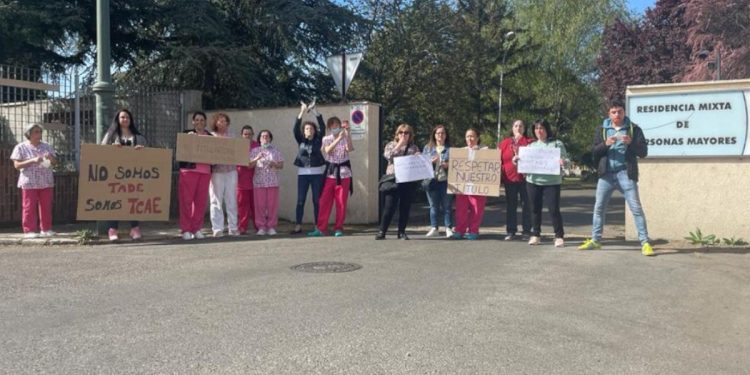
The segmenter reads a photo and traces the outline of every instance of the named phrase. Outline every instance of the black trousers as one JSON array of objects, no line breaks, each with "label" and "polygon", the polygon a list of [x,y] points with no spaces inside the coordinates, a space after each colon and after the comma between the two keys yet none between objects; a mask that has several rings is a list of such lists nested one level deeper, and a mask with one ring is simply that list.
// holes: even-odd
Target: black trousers
[{"label": "black trousers", "polygon": [[383,213],[380,222],[379,231],[385,234],[398,207],[399,212],[398,225],[398,233],[404,233],[408,224],[409,215],[416,182],[409,182],[407,183],[398,183],[396,189],[392,191],[383,193]]},{"label": "black trousers", "polygon": [[564,237],[563,221],[560,209],[560,199],[561,185],[551,185],[545,186],[526,183],[532,211],[532,227],[531,234],[534,236],[540,236],[541,230],[541,215],[543,202],[546,204],[551,217],[556,239]]},{"label": "black trousers", "polygon": [[504,184],[506,196],[506,234],[516,234],[518,230],[517,219],[517,211],[519,200],[520,199],[522,210],[522,227],[523,233],[531,233],[531,215],[530,204],[527,192],[526,181],[522,181],[517,183],[506,183]]}]

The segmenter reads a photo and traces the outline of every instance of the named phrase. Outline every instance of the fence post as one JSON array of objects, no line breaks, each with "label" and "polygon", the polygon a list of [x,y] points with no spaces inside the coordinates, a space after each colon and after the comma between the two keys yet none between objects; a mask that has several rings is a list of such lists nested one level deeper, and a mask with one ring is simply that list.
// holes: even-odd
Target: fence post
[{"label": "fence post", "polygon": [[78,69],[74,67],[74,81],[75,89],[74,93],[75,97],[74,112],[74,142],[75,164],[76,170],[80,172],[80,154],[81,132],[81,118],[80,114],[81,110],[80,101],[80,95]]}]

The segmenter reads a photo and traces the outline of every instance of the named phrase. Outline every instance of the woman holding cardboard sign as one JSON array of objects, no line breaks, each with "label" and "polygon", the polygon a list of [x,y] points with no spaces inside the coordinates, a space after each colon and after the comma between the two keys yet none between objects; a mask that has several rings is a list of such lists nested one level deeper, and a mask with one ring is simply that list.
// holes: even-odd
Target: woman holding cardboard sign
[{"label": "woman holding cardboard sign", "polygon": [[[487,197],[479,195],[457,194],[455,206],[456,208],[456,224],[453,236],[454,239],[460,239],[477,240],[479,233],[479,227],[482,221]],[[476,150],[480,149],[479,140],[480,135],[479,131],[473,128],[470,128],[465,132],[466,148]]]},{"label": "woman holding cardboard sign", "polygon": [[[237,202],[236,197],[237,175],[236,165],[213,165],[209,191],[210,197],[210,217],[212,225],[213,237],[219,237],[223,236],[224,228],[224,212],[221,205],[224,204],[226,209],[226,221],[228,228],[228,233],[231,237],[239,235],[237,217]],[[213,114],[210,128],[214,136],[221,137],[232,137],[229,131],[230,120],[227,114],[223,113]]]},{"label": "woman holding cardboard sign", "polygon": [[[526,173],[526,177],[528,196],[531,202],[532,214],[532,230],[529,245],[539,245],[541,241],[541,214],[543,202],[547,204],[548,210],[551,216],[555,234],[554,247],[564,247],[564,233],[562,216],[560,210],[561,174],[554,175],[548,174],[538,174]],[[560,148],[560,167],[567,158],[565,145],[560,141],[554,138],[547,120],[537,120],[532,127],[536,140],[527,147],[534,148]],[[520,158],[517,154],[513,159],[516,164]]]},{"label": "woman holding cardboard sign", "polygon": [[[113,145],[117,147],[128,146],[137,149],[143,149],[146,145],[146,140],[137,129],[132,115],[130,111],[126,109],[121,109],[116,113],[111,125],[100,144],[105,145]],[[118,240],[118,231],[119,221],[108,221],[108,237],[110,241],[114,241]],[[142,237],[138,221],[130,221],[131,229],[129,235],[134,240],[138,240]]]},{"label": "woman holding cardboard sign", "polygon": [[[415,182],[407,182],[405,183],[397,183],[395,189],[391,189],[386,191],[382,191],[384,204],[383,211],[383,215],[380,221],[379,231],[376,236],[376,240],[380,240],[384,239],[389,225],[398,205],[399,213],[397,239],[410,240],[405,232],[408,222],[412,197],[415,186]],[[397,127],[394,139],[386,145],[383,154],[388,163],[386,171],[386,175],[395,175],[395,168],[393,158],[401,156],[420,154],[419,150],[414,141],[414,133],[411,126],[404,123]]]},{"label": "woman holding cardboard sign", "polygon": [[[205,236],[200,232],[203,226],[204,216],[208,200],[208,194],[211,175],[211,165],[202,163],[179,162],[179,178],[178,193],[180,212],[179,224],[183,240],[201,239]],[[192,134],[200,136],[212,136],[206,129],[206,113],[198,111],[193,114],[192,119],[193,128],[182,132],[186,134]]]},{"label": "woman holding cardboard sign", "polygon": [[[42,141],[43,130],[41,125],[33,123],[25,127],[24,136],[28,140],[15,146],[9,159],[13,160],[14,167],[20,171],[17,187],[21,189],[22,195],[22,227],[24,234],[24,238],[50,237],[56,234],[51,230],[52,222],[52,207],[54,178],[51,166],[56,162],[54,149],[48,144]],[[41,227],[41,232],[37,232]]]}]

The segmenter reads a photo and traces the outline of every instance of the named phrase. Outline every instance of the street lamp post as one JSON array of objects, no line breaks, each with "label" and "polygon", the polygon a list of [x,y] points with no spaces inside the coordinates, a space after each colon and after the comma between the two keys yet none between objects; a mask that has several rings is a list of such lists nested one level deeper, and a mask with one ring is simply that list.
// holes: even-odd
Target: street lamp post
[{"label": "street lamp post", "polygon": [[[717,47],[715,50],[716,55],[714,61],[708,63],[708,69],[715,69],[716,73],[713,80],[721,80],[721,56],[720,51]],[[705,60],[710,54],[710,51],[706,50],[703,50],[698,53],[698,57]]]},{"label": "street lamp post", "polygon": [[512,40],[515,36],[515,31],[510,31],[504,34],[503,41],[503,53],[500,70],[499,96],[498,97],[498,110],[497,133],[497,141],[501,140],[501,130],[502,108],[503,86],[504,74],[504,70],[506,61],[507,53],[507,48],[505,48],[505,42]]},{"label": "street lamp post", "polygon": [[113,101],[114,87],[111,82],[110,65],[110,0],[96,0],[97,20],[97,80],[92,88],[96,101],[96,110],[95,114],[97,143],[101,141],[108,126],[107,122],[111,117],[113,110]]},{"label": "street lamp post", "polygon": [[[95,113],[96,129],[96,137],[97,143],[101,142],[104,136],[105,130],[108,126],[107,122],[112,116],[114,100],[114,87],[111,82],[110,65],[111,61],[110,50],[110,0],[96,0],[97,34],[97,80],[92,88],[96,101]],[[99,221],[97,224],[97,233],[104,234],[106,229],[105,222]]]}]

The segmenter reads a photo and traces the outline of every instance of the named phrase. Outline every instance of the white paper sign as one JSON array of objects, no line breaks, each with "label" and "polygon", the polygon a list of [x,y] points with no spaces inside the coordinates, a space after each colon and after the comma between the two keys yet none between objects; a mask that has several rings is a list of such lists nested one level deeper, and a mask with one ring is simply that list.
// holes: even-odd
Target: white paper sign
[{"label": "white paper sign", "polygon": [[535,174],[560,175],[560,148],[543,148],[521,147],[519,149],[518,172],[524,174],[528,173]]},{"label": "white paper sign", "polygon": [[428,155],[409,155],[407,156],[395,157],[394,162],[396,181],[398,183],[408,182],[434,178],[434,171],[430,156]]}]

